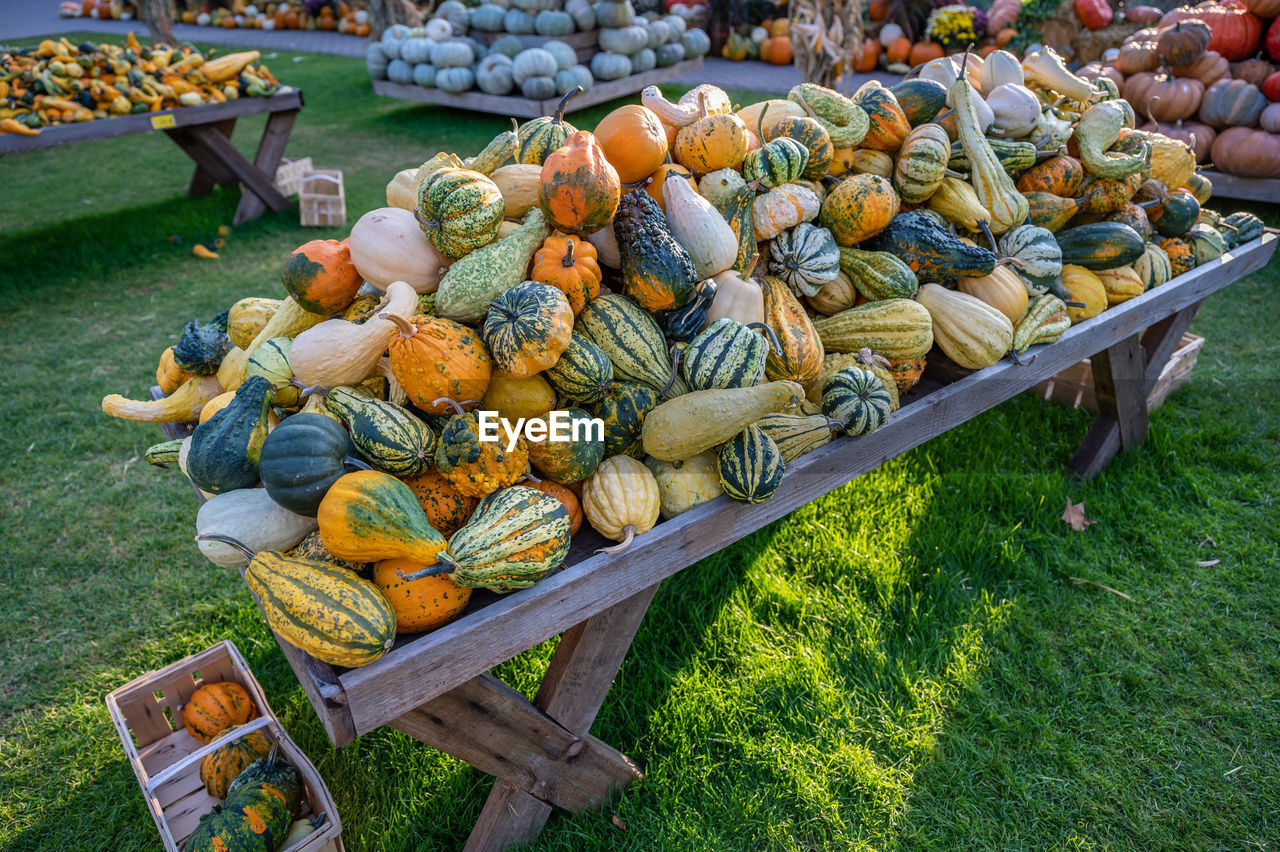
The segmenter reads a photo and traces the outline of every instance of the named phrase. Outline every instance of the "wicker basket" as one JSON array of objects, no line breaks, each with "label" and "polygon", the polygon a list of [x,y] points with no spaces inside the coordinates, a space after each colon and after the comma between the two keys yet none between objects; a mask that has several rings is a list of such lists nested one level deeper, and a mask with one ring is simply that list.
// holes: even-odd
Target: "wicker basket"
[{"label": "wicker basket", "polygon": [[[1098,412],[1090,360],[1086,358],[1069,368],[1060,372],[1052,378],[1035,386],[1028,391],[1049,400],[1074,408],[1083,408],[1095,414]],[[1148,410],[1153,411],[1160,407],[1171,394],[1189,380],[1204,341],[1202,337],[1188,333],[1183,336],[1179,346],[1165,366],[1148,398]]]},{"label": "wicker basket", "polygon": [[310,157],[295,159],[283,158],[276,171],[275,184],[281,193],[287,197],[297,195],[299,191],[301,178],[306,174],[313,171],[313,163]]},{"label": "wicker basket", "polygon": [[341,825],[332,797],[318,772],[281,726],[241,654],[230,641],[224,641],[206,650],[140,677],[106,696],[108,710],[142,789],[166,850],[178,852],[204,815],[219,802],[206,792],[198,774],[201,757],[229,741],[223,738],[207,746],[188,734],[182,722],[181,709],[201,682],[235,681],[247,690],[261,715],[227,736],[231,739],[260,728],[279,744],[280,755],[297,769],[304,786],[304,816],[324,814],[325,820],[315,832],[290,848],[290,852],[343,852]]},{"label": "wicker basket", "polygon": [[311,170],[301,178],[298,194],[300,213],[300,223],[304,226],[346,226],[346,209],[343,179],[343,172],[339,170]]}]

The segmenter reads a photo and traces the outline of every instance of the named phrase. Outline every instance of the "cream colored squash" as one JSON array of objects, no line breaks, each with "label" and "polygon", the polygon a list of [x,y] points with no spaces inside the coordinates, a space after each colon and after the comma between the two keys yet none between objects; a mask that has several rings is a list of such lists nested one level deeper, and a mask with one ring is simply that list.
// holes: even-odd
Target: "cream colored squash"
[{"label": "cream colored squash", "polygon": [[719,478],[717,453],[709,451],[680,462],[670,462],[652,458],[646,459],[646,464],[654,475],[659,491],[662,518],[667,519],[675,517],[723,494],[723,488]]},{"label": "cream colored squash", "polygon": [[660,511],[660,499],[658,485],[653,475],[646,466],[632,457],[619,455],[605,459],[584,483],[582,491],[582,506],[586,518],[593,528],[603,536],[622,543],[601,552],[616,553],[629,547],[634,537],[651,529],[658,522]]},{"label": "cream colored squash", "polygon": [[755,280],[746,278],[734,270],[727,270],[713,277],[716,293],[707,316],[707,325],[721,318],[732,318],[745,325],[764,322],[764,296],[762,287]]},{"label": "cream colored squash", "polygon": [[791,117],[800,118],[808,115],[798,103],[785,99],[771,99],[751,104],[739,110],[737,115],[751,132],[759,136],[762,130],[765,138],[769,138],[769,133],[776,124],[785,118]]},{"label": "cream colored squash", "polygon": [[386,194],[387,206],[411,211],[416,208],[416,192],[417,188],[416,179],[418,168],[414,167],[398,172],[386,186]]},{"label": "cream colored squash", "polygon": [[818,215],[821,207],[821,201],[816,193],[806,187],[791,182],[776,187],[757,197],[753,203],[753,216],[756,241],[771,240],[784,230],[788,230],[801,222],[814,220]]},{"label": "cream colored squash", "polygon": [[1005,50],[996,50],[987,56],[978,74],[979,87],[984,96],[990,95],[997,87],[1007,84],[1021,86],[1025,85],[1024,77],[1020,60],[1011,53]]},{"label": "cream colored squash", "polygon": [[426,238],[411,211],[395,207],[372,210],[362,216],[353,227],[348,240],[352,261],[359,273],[369,285],[383,292],[392,281],[404,281],[420,294],[434,293],[452,260],[437,252]]},{"label": "cream colored squash", "polygon": [[541,166],[536,164],[508,164],[497,169],[489,177],[497,185],[503,197],[505,205],[505,217],[512,219],[521,218],[530,208],[539,205],[538,197],[541,180]]},{"label": "cream colored squash", "polygon": [[588,235],[587,239],[596,249],[598,262],[602,265],[615,269],[620,268],[621,263],[620,252],[613,227],[607,226]]},{"label": "cream colored squash", "polygon": [[669,173],[662,187],[665,204],[667,221],[673,235],[689,254],[698,280],[710,278],[730,268],[738,257],[738,238],[726,220],[707,199],[699,195],[693,184],[682,176]]},{"label": "cream colored squash", "polygon": [[1023,317],[1029,303],[1029,295],[1020,277],[1009,266],[998,266],[990,275],[979,278],[962,278],[957,281],[957,289],[961,292],[975,297],[998,310],[1015,323]]},{"label": "cream colored squash", "polygon": [[[203,504],[198,511],[196,521],[196,536],[218,534],[236,539],[254,553],[269,550],[288,551],[318,527],[316,519],[298,515],[276,504],[263,488],[235,490],[216,495]],[[239,550],[218,541],[197,541],[198,548],[213,563],[226,568],[245,566],[249,561]]]},{"label": "cream colored squash", "polygon": [[[317,386],[327,389],[343,385],[356,385],[373,373],[396,327],[392,321],[375,315],[360,325],[341,319],[328,320],[295,336],[289,354],[289,364],[296,380],[306,386]],[[409,284],[397,281],[389,284],[382,311],[401,316],[412,316],[417,313],[418,295]]]},{"label": "cream colored squash", "polygon": [[932,321],[934,340],[946,355],[961,366],[970,369],[980,369],[994,365],[1012,348],[1014,328],[1007,316],[976,297],[927,282],[916,294],[916,300],[928,310]]}]

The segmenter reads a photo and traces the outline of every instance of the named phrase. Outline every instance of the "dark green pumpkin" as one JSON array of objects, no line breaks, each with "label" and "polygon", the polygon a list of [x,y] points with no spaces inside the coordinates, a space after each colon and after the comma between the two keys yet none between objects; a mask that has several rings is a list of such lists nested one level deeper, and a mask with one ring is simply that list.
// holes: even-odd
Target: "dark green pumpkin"
[{"label": "dark green pumpkin", "polygon": [[1074,227],[1057,233],[1055,238],[1062,251],[1062,263],[1078,265],[1091,270],[1103,270],[1131,264],[1141,256],[1145,247],[1145,242],[1139,234],[1127,225],[1111,222],[1098,222]]},{"label": "dark green pumpkin", "polygon": [[619,250],[623,293],[648,311],[653,312],[681,307],[686,303],[698,279],[687,251],[672,235],[661,207],[644,189],[637,189],[624,195],[620,201],[613,224]]},{"label": "dark green pumpkin", "polygon": [[875,301],[893,298],[910,298],[920,286],[916,275],[907,264],[894,255],[884,251],[865,251],[843,246],[839,250],[840,256],[840,268],[850,279],[857,290],[869,301]]},{"label": "dark green pumpkin", "polygon": [[559,484],[568,484],[582,481],[593,475],[606,453],[606,444],[592,428],[592,418],[589,412],[576,408],[566,410],[569,421],[568,440],[558,441],[527,441],[531,464],[542,474]]},{"label": "dark green pumpkin", "polygon": [[260,475],[269,496],[281,506],[300,515],[315,517],[321,501],[332,484],[345,474],[364,465],[353,458],[355,448],[349,435],[337,421],[321,414],[301,413],[288,417],[268,435],[261,454]]},{"label": "dark green pumpkin", "polygon": [[1228,249],[1233,248],[1258,238],[1263,234],[1265,226],[1261,219],[1254,214],[1242,211],[1230,214],[1222,219],[1218,225]]},{"label": "dark green pumpkin", "polygon": [[268,379],[257,376],[247,379],[237,390],[231,402],[194,430],[187,457],[187,473],[191,480],[201,490],[217,494],[255,486],[259,480],[259,460],[267,435],[271,401],[274,390]]},{"label": "dark green pumpkin", "polygon": [[257,784],[269,784],[282,792],[295,818],[301,815],[303,803],[303,788],[297,769],[277,755],[258,759],[245,768],[229,785],[227,793],[228,799],[244,787]]},{"label": "dark green pumpkin", "polygon": [[1159,216],[1155,221],[1156,232],[1166,237],[1178,237],[1186,233],[1199,219],[1200,205],[1194,196],[1184,190],[1175,190],[1169,194],[1168,198],[1160,208]]},{"label": "dark green pumpkin", "polygon": [[289,806],[280,790],[271,784],[260,781],[243,786],[202,818],[184,846],[185,852],[274,852],[287,836],[293,819]]},{"label": "dark green pumpkin", "polygon": [[841,428],[847,435],[856,436],[866,434],[880,427],[889,417],[892,401],[880,378],[869,369],[853,365],[836,372],[826,383],[823,389],[822,404],[823,413],[842,424]]},{"label": "dark green pumpkin", "polygon": [[569,344],[554,366],[547,371],[546,375],[553,388],[563,397],[577,402],[590,403],[598,402],[614,379],[614,368],[609,358],[602,349],[582,334],[574,332]]},{"label": "dark green pumpkin", "polygon": [[174,363],[189,373],[196,375],[211,375],[216,372],[226,354],[233,347],[228,334],[228,320],[229,312],[224,312],[206,325],[194,320],[186,325],[179,341],[173,348]]},{"label": "dark green pumpkin", "polygon": [[598,346],[612,363],[615,381],[641,382],[661,392],[670,385],[667,395],[673,397],[689,391],[678,375],[672,382],[672,365],[664,335],[652,317],[634,302],[619,294],[608,294],[593,300],[579,313],[576,322],[576,330]]},{"label": "dark green pumpkin", "polygon": [[799,143],[807,150],[807,163],[801,174],[804,179],[817,180],[826,174],[834,156],[834,148],[827,130],[815,118],[791,116],[776,122],[768,132],[769,142],[782,138],[789,138]]},{"label": "dark green pumpkin", "polygon": [[644,419],[661,401],[660,393],[647,385],[628,382],[613,382],[594,409],[595,416],[601,419],[604,425],[604,453],[606,457],[622,454],[643,460],[644,455],[641,438]]},{"label": "dark green pumpkin", "polygon": [[718,471],[721,484],[726,494],[736,501],[755,504],[763,502],[772,497],[781,483],[785,468],[782,454],[774,440],[757,425],[752,424],[725,443],[718,452]]},{"label": "dark green pumpkin", "polygon": [[326,398],[326,406],[347,426],[351,440],[362,456],[377,468],[398,477],[413,476],[426,471],[433,463],[436,438],[430,427],[403,407],[390,402],[358,394],[352,388],[338,387],[330,391]]},{"label": "dark green pumpkin", "polygon": [[900,83],[890,89],[896,98],[909,123],[913,127],[934,121],[940,112],[946,108],[947,89],[937,81],[917,78]]},{"label": "dark green pumpkin", "polygon": [[748,153],[742,165],[742,175],[747,182],[759,182],[759,186],[765,190],[800,179],[808,167],[809,151],[803,144],[792,138],[785,136],[775,139]]},{"label": "dark green pumpkin", "polygon": [[908,212],[895,215],[887,227],[868,243],[871,249],[895,255],[921,280],[928,282],[943,282],[963,277],[970,278],[984,277],[994,271],[997,261],[996,255],[987,249],[961,241],[952,235],[932,218],[919,212]]},{"label": "dark green pumpkin", "polygon": [[714,283],[708,279],[697,283],[694,287],[688,301],[683,307],[660,312],[654,316],[664,329],[666,338],[673,342],[688,342],[706,325],[707,315],[714,300],[716,292]]},{"label": "dark green pumpkin", "polygon": [[694,337],[681,354],[681,373],[692,391],[749,387],[759,384],[764,374],[770,343],[766,338],[740,322],[728,317],[718,319]]},{"label": "dark green pumpkin", "polygon": [[541,166],[551,153],[563,146],[568,136],[578,131],[575,127],[563,120],[564,112],[568,101],[583,90],[581,86],[577,86],[563,96],[552,116],[544,116],[527,121],[518,128],[517,140],[516,161],[521,164],[537,165]]}]

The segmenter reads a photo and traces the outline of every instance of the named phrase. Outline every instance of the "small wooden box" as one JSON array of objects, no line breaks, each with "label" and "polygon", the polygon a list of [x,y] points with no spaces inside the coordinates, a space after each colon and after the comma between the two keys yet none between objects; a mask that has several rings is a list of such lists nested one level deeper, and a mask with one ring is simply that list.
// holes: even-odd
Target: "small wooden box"
[{"label": "small wooden box", "polygon": [[305,157],[292,160],[286,158],[282,159],[276,171],[275,184],[282,194],[288,197],[299,194],[300,182],[304,175],[314,170],[311,157]]},{"label": "small wooden box", "polygon": [[342,170],[312,170],[301,178],[298,194],[301,226],[328,226],[338,227],[346,225],[346,209]]},{"label": "small wooden box", "polygon": [[[290,852],[343,852],[340,821],[331,796],[317,770],[280,725],[255,678],[235,645],[225,640],[211,648],[140,677],[108,694],[105,701],[167,851],[178,852],[204,815],[219,802],[206,792],[198,774],[201,756],[251,730],[262,729],[279,744],[280,755],[297,769],[304,786],[304,818],[322,813],[327,818],[315,832],[290,848]],[[261,715],[207,747],[189,734],[182,723],[181,709],[201,682],[235,681],[246,689]]]},{"label": "small wooden box", "polygon": [[[1050,379],[1035,386],[1028,391],[1049,400],[1074,408],[1083,408],[1096,414],[1097,406],[1090,360],[1086,358],[1069,368],[1060,372]],[[1148,412],[1159,408],[1173,392],[1188,381],[1204,342],[1202,337],[1188,333],[1183,336],[1179,346],[1166,364],[1148,398]]]}]

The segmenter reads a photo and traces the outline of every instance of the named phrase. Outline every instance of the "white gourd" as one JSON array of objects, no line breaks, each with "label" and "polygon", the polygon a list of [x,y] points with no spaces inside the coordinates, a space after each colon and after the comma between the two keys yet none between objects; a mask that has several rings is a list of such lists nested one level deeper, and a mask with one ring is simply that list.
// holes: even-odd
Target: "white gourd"
[{"label": "white gourd", "polygon": [[1025,82],[1021,62],[1010,52],[1003,50],[997,50],[990,54],[986,59],[979,73],[979,79],[980,89],[985,96],[989,96],[997,87],[1007,84],[1011,85],[1024,86]]},{"label": "white gourd", "polygon": [[[289,354],[289,364],[295,378],[305,386],[317,386],[328,389],[341,385],[354,385],[360,383],[374,371],[396,327],[392,321],[373,316],[360,325],[341,319],[327,320],[301,333],[294,338]],[[398,281],[388,285],[381,311],[401,316],[413,316],[417,311],[418,295],[414,288],[404,282]]]},{"label": "white gourd", "polygon": [[[1016,139],[1028,135],[1037,127],[1041,113],[1040,103],[1035,94],[1022,85],[1009,83],[996,86],[982,102],[993,112],[993,120],[990,127],[993,136]],[[980,102],[975,97],[975,106]]]},{"label": "white gourd", "polygon": [[678,174],[669,174],[662,187],[668,224],[674,237],[688,252],[699,280],[710,278],[732,266],[737,257],[738,243],[736,233],[711,203],[700,195],[688,179]]},{"label": "white gourd", "polygon": [[[263,488],[234,490],[213,496],[199,508],[196,520],[196,536],[212,534],[224,535],[238,540],[254,553],[268,550],[285,551],[294,547],[318,527],[316,519],[295,514],[274,502]],[[241,567],[248,563],[248,559],[237,549],[218,541],[197,541],[198,549],[214,564],[227,568]]]},{"label": "white gourd", "polygon": [[425,294],[435,292],[451,261],[436,250],[425,237],[412,211],[398,207],[374,209],[363,215],[352,228],[348,242],[353,263],[364,280],[375,289],[385,290],[392,281],[405,281],[418,293]]},{"label": "white gourd", "polygon": [[734,270],[727,270],[713,277],[716,293],[707,315],[707,326],[721,318],[731,318],[745,325],[764,322],[764,295],[761,286],[752,279],[746,278]]},{"label": "white gourd", "polygon": [[945,354],[959,365],[968,369],[980,369],[994,365],[1007,354],[1013,344],[1013,325],[1005,314],[975,297],[928,282],[920,288],[915,298],[929,313],[932,321],[934,341]]}]

